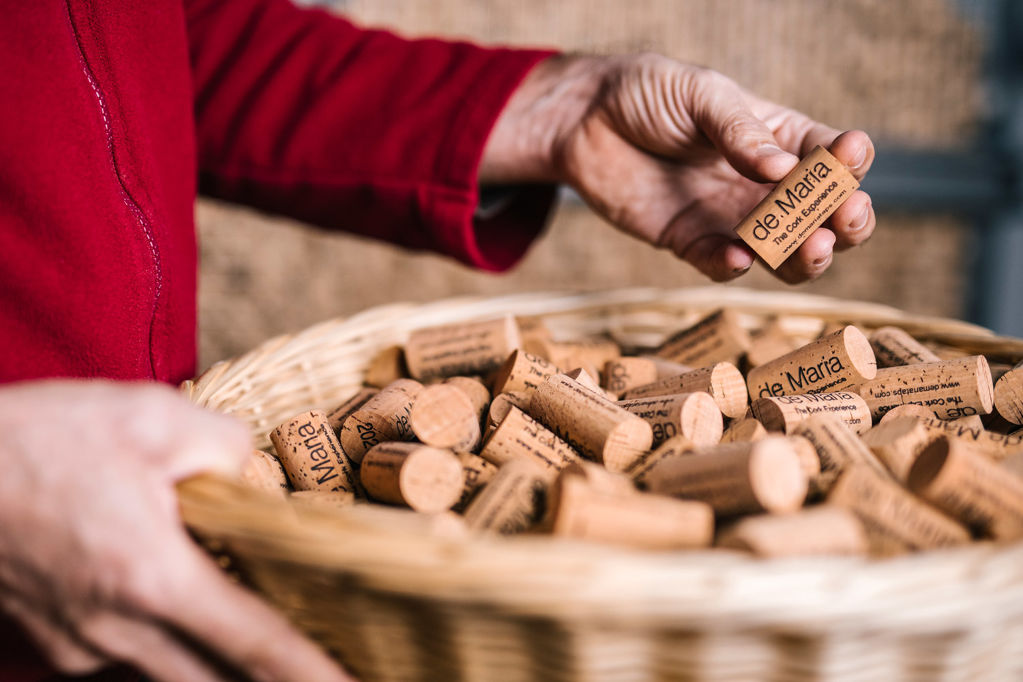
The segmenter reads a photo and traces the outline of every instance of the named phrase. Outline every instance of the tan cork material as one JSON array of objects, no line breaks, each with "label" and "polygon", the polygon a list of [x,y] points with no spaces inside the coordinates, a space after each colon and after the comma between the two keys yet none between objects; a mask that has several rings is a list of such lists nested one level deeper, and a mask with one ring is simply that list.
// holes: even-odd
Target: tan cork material
[{"label": "tan cork material", "polygon": [[491,482],[480,491],[466,509],[464,516],[466,524],[472,531],[506,534],[522,532],[540,521],[544,515],[549,478],[541,467],[526,459],[514,459],[502,465]]},{"label": "tan cork material", "polygon": [[270,435],[270,439],[294,489],[299,490],[342,491],[354,493],[361,496],[362,491],[353,462],[342,449],[324,413],[318,410],[303,412],[275,428]]},{"label": "tan cork material", "polygon": [[861,464],[871,469],[881,478],[890,477],[890,473],[856,434],[849,429],[842,421],[832,415],[815,415],[797,424],[791,435],[804,437],[813,445],[817,452],[820,463],[820,473],[815,482],[817,488],[822,492],[828,492],[840,474],[855,464]]},{"label": "tan cork material", "polygon": [[416,330],[411,333],[404,347],[406,364],[412,377],[421,381],[444,378],[452,376],[479,375],[484,376],[501,366],[511,352],[522,345],[520,333],[514,318],[509,315],[494,320],[438,326]]},{"label": "tan cork material", "polygon": [[559,371],[559,367],[544,358],[521,349],[513,351],[495,373],[493,380],[493,392],[495,396],[502,393],[515,392],[531,392],[537,388],[548,378]]},{"label": "tan cork material", "polygon": [[399,379],[382,389],[347,417],[340,428],[339,439],[346,454],[356,463],[360,463],[366,451],[375,445],[385,442],[413,440],[414,436],[409,420],[412,404],[423,387],[419,382],[409,379]]},{"label": "tan cork material", "polygon": [[404,505],[416,511],[434,513],[450,509],[460,498],[465,482],[463,467],[457,456],[452,451],[415,443],[393,442],[376,445],[367,452],[362,462],[360,470],[361,481],[369,498],[397,505]]},{"label": "tan cork material", "polygon": [[719,443],[746,442],[750,442],[759,440],[769,435],[768,431],[761,422],[754,418],[742,418],[734,421],[722,435]]},{"label": "tan cork material", "polygon": [[652,383],[628,390],[623,394],[622,399],[630,399],[683,393],[704,392],[711,395],[723,415],[730,418],[742,418],[746,413],[749,403],[746,382],[738,368],[730,363],[722,362],[682,374],[664,378]]},{"label": "tan cork material", "polygon": [[849,390],[850,385],[856,385],[873,378],[877,372],[873,351],[866,336],[856,327],[848,326],[814,341],[770,362],[750,370],[746,378],[750,397],[754,399],[786,395]]},{"label": "tan cork material", "polygon": [[1023,425],[1023,363],[1003,373],[994,386],[994,406],[1000,416],[1012,424]]},{"label": "tan cork material", "polygon": [[869,340],[874,351],[879,368],[938,362],[941,358],[902,329],[896,327],[886,326],[873,331],[869,336]]},{"label": "tan cork material", "polygon": [[693,367],[700,367],[720,362],[729,362],[736,364],[742,355],[749,350],[751,343],[750,335],[742,325],[736,312],[729,309],[718,309],[691,326],[672,335],[661,344],[653,353],[659,357]]},{"label": "tan cork material", "polygon": [[898,481],[905,484],[912,466],[921,450],[932,441],[939,437],[933,430],[929,429],[916,417],[900,417],[877,425],[861,436],[862,441],[887,468]]},{"label": "tan cork material", "polygon": [[525,346],[525,350],[541,357],[560,368],[568,370],[580,367],[603,367],[607,361],[621,356],[621,348],[613,340],[602,338],[594,338],[572,341],[538,340]]},{"label": "tan cork material", "polygon": [[379,392],[379,389],[374,387],[362,387],[352,396],[344,402],[326,413],[327,420],[333,430],[339,435],[341,427],[346,419],[354,412]]},{"label": "tan cork material", "polygon": [[474,405],[464,391],[448,383],[429,385],[419,391],[411,405],[408,422],[412,431],[421,442],[435,447],[463,451],[476,451],[481,441],[480,422]]},{"label": "tan cork material", "polygon": [[516,407],[524,411],[528,410],[531,398],[531,394],[526,392],[513,392],[509,393],[501,393],[496,395],[490,405],[488,410],[486,424],[486,430],[488,434],[500,424],[506,417],[509,413],[512,407]]},{"label": "tan cork material", "polygon": [[473,453],[463,452],[457,452],[456,454],[462,467],[464,475],[464,483],[461,494],[457,502],[453,505],[452,509],[457,512],[463,512],[477,493],[493,479],[498,470],[498,466]]},{"label": "tan cork material", "polygon": [[553,479],[560,470],[580,460],[580,455],[575,449],[538,421],[525,412],[513,406],[509,410],[508,414],[488,437],[480,452],[481,457],[499,466],[516,459],[528,459],[541,468],[548,479]]},{"label": "tan cork material", "polygon": [[240,480],[250,487],[276,495],[280,495],[287,492],[290,488],[284,468],[278,458],[261,450],[254,450],[245,462],[241,473]]},{"label": "tan cork material", "polygon": [[645,357],[624,357],[606,361],[603,371],[603,388],[616,398],[620,398],[627,390],[657,381],[659,377],[657,364],[652,359]]},{"label": "tan cork material", "polygon": [[857,433],[862,433],[871,428],[872,423],[870,411],[865,400],[855,393],[837,391],[817,394],[802,394],[756,399],[751,404],[753,415],[770,431],[790,433],[797,424],[814,414],[829,414],[838,418]]},{"label": "tan cork material", "polygon": [[722,531],[715,544],[719,547],[742,550],[766,558],[829,555],[863,556],[868,553],[868,541],[862,524],[854,513],[844,508],[833,505],[819,505],[788,514],[765,514],[743,518]]},{"label": "tan cork material", "polygon": [[860,383],[856,390],[866,401],[874,419],[879,419],[890,410],[905,404],[918,404],[934,412],[937,417],[950,420],[968,416],[990,413],[994,406],[994,392],[990,369],[984,356],[978,355],[958,359],[878,369],[875,378]]},{"label": "tan cork material", "polygon": [[399,379],[409,377],[409,372],[405,360],[404,349],[400,346],[390,346],[380,351],[371,359],[364,378],[364,382],[371,387],[382,388]]},{"label": "tan cork material", "polygon": [[681,435],[699,446],[714,445],[720,441],[723,431],[723,421],[721,413],[712,397],[708,393],[698,392],[661,396],[656,396],[619,401],[618,405],[650,424],[653,434],[652,447],[656,448],[670,438]]}]

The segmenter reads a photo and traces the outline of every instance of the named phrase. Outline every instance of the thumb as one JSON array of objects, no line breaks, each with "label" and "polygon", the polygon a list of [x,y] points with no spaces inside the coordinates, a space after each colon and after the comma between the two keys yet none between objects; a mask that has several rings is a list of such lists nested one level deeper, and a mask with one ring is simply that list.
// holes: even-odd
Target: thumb
[{"label": "thumb", "polygon": [[734,81],[714,71],[704,71],[694,84],[692,110],[695,123],[733,168],[745,177],[758,182],[778,182],[799,163],[799,157],[783,150],[765,123],[752,112],[743,91]]}]

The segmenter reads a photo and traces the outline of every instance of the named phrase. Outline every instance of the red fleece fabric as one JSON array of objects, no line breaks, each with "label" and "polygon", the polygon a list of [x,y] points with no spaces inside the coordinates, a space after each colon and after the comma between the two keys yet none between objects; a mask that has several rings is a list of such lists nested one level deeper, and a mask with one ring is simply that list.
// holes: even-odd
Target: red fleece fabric
[{"label": "red fleece fabric", "polygon": [[[544,225],[555,188],[541,185],[523,190],[507,210],[484,222],[473,219],[478,197],[477,168],[486,138],[508,97],[529,69],[551,52],[483,48],[465,43],[403,39],[384,31],[362,30],[322,11],[297,8],[285,0],[149,0],[140,3],[105,0],[0,0],[0,93],[0,299],[0,382],[49,377],[98,377],[178,382],[195,374],[197,257],[193,215],[196,190],[333,229],[353,231],[416,249],[434,249],[481,269],[502,270],[514,264]],[[0,643],[0,680],[40,679],[4,651]]]}]

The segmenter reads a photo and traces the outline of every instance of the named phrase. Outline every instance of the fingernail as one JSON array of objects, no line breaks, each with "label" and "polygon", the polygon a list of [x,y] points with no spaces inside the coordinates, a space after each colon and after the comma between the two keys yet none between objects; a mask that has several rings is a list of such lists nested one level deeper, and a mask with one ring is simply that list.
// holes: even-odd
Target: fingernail
[{"label": "fingernail", "polygon": [[833,255],[829,254],[827,255],[816,259],[811,263],[815,268],[819,268],[825,266],[831,259]]},{"label": "fingernail", "polygon": [[850,167],[851,170],[856,170],[863,166],[866,160],[868,151],[867,147],[864,143],[860,148]]},{"label": "fingernail", "polygon": [[757,154],[762,157],[773,156],[781,154],[788,154],[779,147],[773,144],[764,144],[757,150]]},{"label": "fingernail", "polygon": [[862,230],[865,227],[869,219],[871,203],[867,203],[863,208],[861,212],[850,224],[847,230],[851,232]]}]

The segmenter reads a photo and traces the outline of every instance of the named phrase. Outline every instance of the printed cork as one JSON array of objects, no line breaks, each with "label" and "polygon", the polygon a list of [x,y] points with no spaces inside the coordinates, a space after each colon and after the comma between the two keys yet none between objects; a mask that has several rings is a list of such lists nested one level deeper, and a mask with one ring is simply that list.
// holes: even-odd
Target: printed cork
[{"label": "printed cork", "polygon": [[844,508],[832,505],[820,505],[789,514],[769,514],[745,517],[724,530],[716,543],[718,547],[742,550],[767,558],[826,555],[843,555],[858,556],[865,555],[868,550],[868,541],[862,524],[856,515]]},{"label": "printed cork", "polygon": [[527,412],[528,410],[531,398],[531,394],[526,392],[517,392],[503,393],[497,394],[491,403],[487,415],[487,433],[492,432],[507,416],[513,406]]},{"label": "printed cork", "polygon": [[619,406],[641,418],[651,426],[653,433],[652,447],[657,447],[667,440],[681,434],[698,446],[708,446],[719,442],[723,432],[723,421],[721,413],[713,399],[709,394],[701,392],[631,399],[618,402]]},{"label": "printed cork", "polygon": [[500,466],[512,460],[522,458],[531,460],[541,468],[549,479],[553,479],[561,469],[579,461],[580,457],[575,449],[542,424],[520,409],[511,406],[507,415],[488,438],[480,452],[480,456],[493,464]]},{"label": "printed cork", "polygon": [[445,378],[451,376],[486,375],[501,366],[511,352],[522,345],[519,330],[513,317],[507,316],[495,320],[439,326],[416,330],[411,333],[404,347],[406,364],[412,377],[421,381]]},{"label": "printed cork", "polygon": [[359,389],[356,393],[344,402],[326,413],[327,420],[331,427],[339,437],[341,427],[346,419],[359,408],[379,392],[379,389],[372,387],[364,387]]},{"label": "printed cork", "polygon": [[840,474],[855,464],[860,464],[872,470],[881,478],[891,477],[889,473],[858,436],[854,433],[840,420],[834,416],[822,414],[813,416],[801,422],[793,428],[792,435],[805,437],[816,449],[820,464],[820,473],[816,480],[816,487],[822,492],[828,492]]},{"label": "printed cork", "polygon": [[994,405],[994,392],[990,370],[984,356],[978,355],[952,360],[884,368],[878,370],[875,377],[861,383],[856,390],[866,401],[874,419],[879,419],[890,410],[905,404],[917,404],[932,411],[941,419],[952,420],[974,415],[991,413]]},{"label": "printed cork", "polygon": [[652,470],[658,466],[661,461],[690,454],[699,448],[684,436],[679,435],[667,440],[657,448],[644,454],[631,465],[624,473],[631,478],[636,485],[642,489],[647,489],[647,482],[646,478]]},{"label": "printed cork", "polygon": [[753,418],[745,418],[743,419],[735,420],[723,434],[720,443],[744,442],[750,442],[759,440],[769,435],[768,431],[761,422]]},{"label": "printed cork", "polygon": [[836,391],[850,391],[850,387],[874,378],[877,372],[876,362],[869,341],[860,330],[852,326],[847,326],[763,365],[750,370],[746,379],[750,395],[753,399],[796,394],[814,394]]},{"label": "printed cork", "polygon": [[521,349],[517,349],[510,354],[494,375],[493,384],[493,392],[495,396],[502,393],[515,392],[524,392],[528,393],[537,389],[546,379],[560,370],[556,365],[541,357],[525,351]]},{"label": "printed cork", "polygon": [[475,451],[481,440],[480,422],[475,407],[465,392],[450,384],[445,383],[428,386],[419,391],[412,402],[408,417],[409,426],[417,439],[428,445],[462,451]]},{"label": "printed cork", "polygon": [[455,453],[462,465],[464,476],[464,483],[460,497],[451,509],[457,512],[464,511],[475,495],[493,479],[498,470],[498,466],[491,463],[478,455],[465,452]]},{"label": "printed cork", "polygon": [[902,329],[895,327],[882,327],[870,334],[869,339],[879,367],[892,367],[924,363],[939,362],[941,358]]},{"label": "printed cork", "polygon": [[382,388],[395,381],[402,378],[407,378],[409,374],[404,355],[404,349],[398,345],[385,348],[376,354],[370,362],[363,381],[371,387]]},{"label": "printed cork", "polygon": [[653,353],[659,357],[693,367],[700,367],[720,362],[737,363],[740,357],[747,352],[751,344],[750,336],[740,322],[738,314],[730,309],[719,309],[691,326],[672,335],[661,344]]},{"label": "printed cork", "polygon": [[458,376],[454,376],[445,380],[445,384],[455,387],[466,395],[473,407],[477,417],[477,423],[482,424],[491,402],[491,393],[480,379],[472,377]]},{"label": "printed cork", "polygon": [[415,436],[409,422],[412,403],[423,387],[419,382],[409,379],[399,379],[382,389],[347,417],[339,430],[339,439],[344,451],[356,464],[360,463],[366,451],[376,445],[384,442],[413,440]]},{"label": "printed cork", "polygon": [[1017,433],[1006,435],[956,422],[932,418],[926,419],[921,418],[920,422],[930,431],[936,435],[942,435],[952,440],[962,442],[983,453],[994,460],[1001,460],[1018,453],[1023,453],[1023,434]]},{"label": "printed cork", "polygon": [[526,346],[525,350],[541,357],[558,367],[567,370],[583,367],[603,367],[607,361],[621,356],[621,349],[613,340],[602,338],[594,338],[574,341],[565,341],[543,340],[535,341]]},{"label": "printed cork", "polygon": [[754,417],[760,421],[767,430],[788,433],[801,421],[815,414],[830,414],[840,419],[856,433],[862,433],[871,428],[872,423],[869,409],[865,400],[855,393],[843,392],[829,392],[816,394],[799,394],[757,399],[752,402],[751,407]]},{"label": "printed cork", "polygon": [[462,464],[451,451],[415,443],[393,442],[376,445],[367,452],[360,468],[361,481],[369,497],[375,500],[405,506],[419,512],[434,513],[450,509],[461,496],[465,481]]},{"label": "printed cork", "polygon": [[664,378],[652,383],[628,390],[623,394],[622,399],[631,399],[665,395],[699,392],[709,393],[723,415],[730,418],[741,418],[745,416],[749,402],[745,379],[734,364],[722,362],[682,374]]},{"label": "printed cork", "polygon": [[363,492],[356,473],[356,467],[342,449],[323,412],[318,410],[301,413],[271,431],[270,437],[278,456],[295,490],[313,490],[354,493],[360,497]]},{"label": "printed cork", "polygon": [[507,534],[522,532],[540,521],[544,514],[546,502],[546,492],[550,482],[547,475],[539,466],[526,459],[514,459],[501,466],[493,480],[479,492],[467,508],[464,516],[466,524],[471,530]]},{"label": "printed cork", "polygon": [[614,360],[610,360],[605,364],[603,374],[604,381],[603,388],[617,399],[628,390],[640,386],[657,381],[659,377],[657,364],[649,358],[643,357],[622,357]]},{"label": "printed cork", "polygon": [[862,441],[885,465],[897,480],[904,483],[908,480],[910,470],[918,455],[924,447],[939,436],[923,424],[919,419],[910,416],[898,418],[878,424],[861,436]]}]

